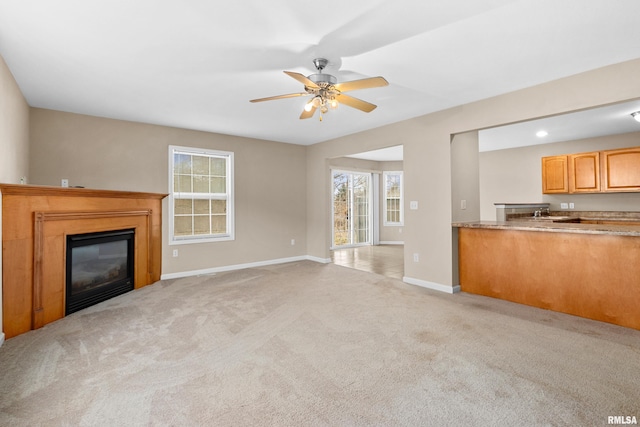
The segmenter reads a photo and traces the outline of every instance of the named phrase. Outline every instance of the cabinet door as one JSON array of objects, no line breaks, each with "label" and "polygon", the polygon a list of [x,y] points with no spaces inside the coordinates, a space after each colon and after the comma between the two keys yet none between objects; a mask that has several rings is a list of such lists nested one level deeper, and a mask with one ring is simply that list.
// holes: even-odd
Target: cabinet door
[{"label": "cabinet door", "polygon": [[574,193],[588,193],[600,191],[600,157],[599,152],[589,152],[569,155],[569,192]]},{"label": "cabinet door", "polygon": [[565,193],[569,193],[568,178],[568,168],[567,163],[568,159],[566,155],[560,156],[542,157],[542,180],[543,192],[544,194]]},{"label": "cabinet door", "polygon": [[602,179],[603,191],[610,192],[636,192],[640,191],[640,147],[625,149],[602,151]]}]

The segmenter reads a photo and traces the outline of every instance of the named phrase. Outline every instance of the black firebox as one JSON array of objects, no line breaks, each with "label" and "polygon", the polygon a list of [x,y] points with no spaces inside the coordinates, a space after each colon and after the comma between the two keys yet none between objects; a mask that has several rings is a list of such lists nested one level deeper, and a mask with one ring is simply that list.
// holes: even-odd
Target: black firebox
[{"label": "black firebox", "polygon": [[67,236],[66,263],[66,298],[65,311],[67,315],[134,289],[134,229],[120,230]]}]

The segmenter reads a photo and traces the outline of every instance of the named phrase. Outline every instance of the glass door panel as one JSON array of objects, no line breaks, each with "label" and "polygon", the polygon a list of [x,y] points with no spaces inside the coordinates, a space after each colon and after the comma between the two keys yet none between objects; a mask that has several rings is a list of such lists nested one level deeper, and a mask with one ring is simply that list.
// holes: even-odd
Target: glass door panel
[{"label": "glass door panel", "polygon": [[371,174],[339,171],[334,171],[332,175],[333,189],[333,246],[363,245],[371,243],[371,232],[370,228],[372,211],[371,206]]}]

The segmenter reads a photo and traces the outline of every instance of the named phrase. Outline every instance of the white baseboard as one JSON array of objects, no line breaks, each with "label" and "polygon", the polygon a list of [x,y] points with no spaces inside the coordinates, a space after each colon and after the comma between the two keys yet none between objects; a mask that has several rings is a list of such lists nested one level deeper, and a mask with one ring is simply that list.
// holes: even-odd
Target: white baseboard
[{"label": "white baseboard", "polygon": [[175,279],[180,278],[212,274],[229,271],[273,265],[306,260],[322,263],[330,263],[332,259],[328,258],[326,259],[310,256],[300,256],[287,258],[283,258],[263,261],[216,267],[205,269],[174,273],[164,274],[161,275],[161,280]]},{"label": "white baseboard", "polygon": [[0,347],[2,346],[5,340],[5,334],[2,332],[0,332]]},{"label": "white baseboard", "polygon": [[379,244],[382,245],[404,245],[404,241],[380,241]]},{"label": "white baseboard", "polygon": [[319,263],[327,264],[332,262],[331,259],[332,258],[321,258],[307,255],[306,257],[303,257],[307,260]]},{"label": "white baseboard", "polygon": [[452,294],[460,292],[460,286],[453,286],[453,287],[432,282],[430,282],[405,276],[403,278],[403,282],[414,285],[422,287],[429,289],[447,293]]}]

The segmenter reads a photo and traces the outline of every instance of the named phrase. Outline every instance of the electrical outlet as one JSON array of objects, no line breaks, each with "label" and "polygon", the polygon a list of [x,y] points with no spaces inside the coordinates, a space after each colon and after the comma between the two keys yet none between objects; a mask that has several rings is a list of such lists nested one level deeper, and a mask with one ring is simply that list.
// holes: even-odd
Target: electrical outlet
[{"label": "electrical outlet", "polygon": [[574,209],[575,207],[574,203],[569,203],[569,209]]},{"label": "electrical outlet", "polygon": [[178,253],[178,249],[174,249],[173,252],[173,257],[178,257],[179,251]]},{"label": "electrical outlet", "polygon": [[461,208],[462,210],[466,210],[467,208],[467,201],[465,200],[461,200]]},{"label": "electrical outlet", "polygon": [[569,208],[568,203],[561,203],[560,207],[562,208],[560,209],[567,209]]},{"label": "electrical outlet", "polygon": [[69,180],[67,179],[61,179],[61,186],[64,187],[69,187]]},{"label": "electrical outlet", "polygon": [[418,201],[410,201],[410,209],[413,210],[417,210],[418,208]]},{"label": "electrical outlet", "polygon": [[414,253],[413,256],[413,261],[415,262],[419,262],[419,255],[418,253]]}]

